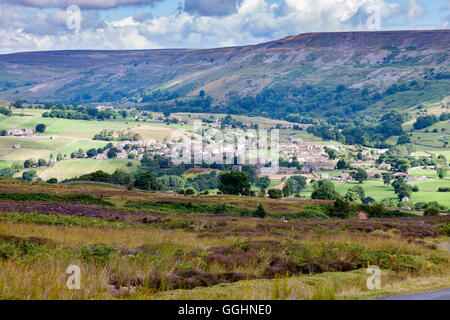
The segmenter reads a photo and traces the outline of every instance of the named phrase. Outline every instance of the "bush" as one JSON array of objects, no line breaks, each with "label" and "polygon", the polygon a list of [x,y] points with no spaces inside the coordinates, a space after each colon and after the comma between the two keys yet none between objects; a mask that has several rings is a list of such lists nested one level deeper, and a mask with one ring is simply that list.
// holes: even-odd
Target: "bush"
[{"label": "bush", "polygon": [[419,187],[416,185],[415,184],[412,188],[412,191],[415,192],[419,192]]},{"label": "bush", "polygon": [[29,181],[33,181],[37,176],[37,172],[34,170],[30,170],[32,171],[27,171],[22,174],[22,180]]},{"label": "bush", "polygon": [[108,246],[98,245],[100,246],[94,246],[90,247],[88,246],[84,246],[80,248],[80,252],[83,258],[84,259],[89,262],[97,263],[101,263],[103,264],[109,261],[116,253],[116,249],[112,247]]},{"label": "bush", "polygon": [[370,197],[366,197],[362,199],[362,203],[365,204],[370,204],[375,203],[375,199],[369,196]]},{"label": "bush", "polygon": [[333,205],[330,209],[329,214],[330,217],[335,217],[345,219],[349,217],[350,215],[350,208],[349,203],[345,201],[340,198],[337,198]]},{"label": "bush", "polygon": [[439,210],[438,210],[434,208],[426,208],[424,212],[424,216],[439,216]]},{"label": "bush", "polygon": [[197,193],[195,189],[190,187],[190,188],[185,189],[184,192],[185,195],[195,195]]},{"label": "bush", "polygon": [[268,216],[268,213],[264,208],[262,204],[259,204],[258,208],[252,213],[253,218],[254,217],[265,218]]},{"label": "bush", "polygon": [[327,219],[331,218],[320,209],[322,208],[314,207],[311,206],[306,208],[303,211],[295,213],[288,213],[285,215],[287,219],[292,219],[313,218],[323,219]]},{"label": "bush", "polygon": [[424,202],[417,202],[415,205],[415,209],[418,210],[422,210],[426,208],[427,204]]},{"label": "bush", "polygon": [[438,192],[450,192],[450,187],[440,187],[438,190]]},{"label": "bush", "polygon": [[47,180],[47,183],[51,184],[55,184],[59,182],[58,181],[56,178],[49,178],[51,179]]},{"label": "bush", "polygon": [[279,199],[283,198],[283,191],[278,189],[270,189],[268,192],[270,198],[273,199]]},{"label": "bush", "polygon": [[314,199],[329,200],[334,200],[338,198],[339,197],[339,193],[335,190],[335,186],[331,181],[325,180],[320,180],[318,183],[314,184],[314,190],[311,196],[313,200]]}]

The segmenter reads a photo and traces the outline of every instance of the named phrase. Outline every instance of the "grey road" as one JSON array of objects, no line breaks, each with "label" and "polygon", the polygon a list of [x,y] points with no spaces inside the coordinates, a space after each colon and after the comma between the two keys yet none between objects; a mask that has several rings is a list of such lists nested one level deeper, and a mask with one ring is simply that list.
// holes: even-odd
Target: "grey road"
[{"label": "grey road", "polygon": [[448,289],[440,290],[440,291],[421,293],[402,295],[390,296],[377,299],[378,300],[450,300],[450,288]]}]

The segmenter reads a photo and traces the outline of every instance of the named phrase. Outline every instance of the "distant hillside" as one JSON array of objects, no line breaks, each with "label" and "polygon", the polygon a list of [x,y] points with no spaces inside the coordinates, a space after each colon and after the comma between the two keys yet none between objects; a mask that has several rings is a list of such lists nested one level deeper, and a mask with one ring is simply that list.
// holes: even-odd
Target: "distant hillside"
[{"label": "distant hillside", "polygon": [[[230,109],[235,113],[261,114],[280,107],[275,102],[283,102],[282,114],[295,113],[299,114],[324,111],[343,112],[338,106],[349,107],[350,100],[356,103],[349,112],[358,112],[374,105],[389,108],[415,104],[427,100],[441,99],[450,92],[450,30],[430,31],[359,32],[302,34],[258,45],[204,50],[81,51],[62,51],[21,53],[0,55],[0,99],[25,99],[31,102],[41,102],[48,101],[69,103],[115,102],[132,102],[147,104],[156,109],[170,107],[174,110],[201,111],[226,111]],[[414,91],[409,95],[393,101],[374,95],[378,93],[393,95],[407,91]],[[201,90],[206,91],[205,101],[191,98],[198,96]],[[390,92],[389,87],[393,84],[397,85]],[[375,97],[374,100],[360,99]],[[342,97],[344,89],[347,93]]]}]

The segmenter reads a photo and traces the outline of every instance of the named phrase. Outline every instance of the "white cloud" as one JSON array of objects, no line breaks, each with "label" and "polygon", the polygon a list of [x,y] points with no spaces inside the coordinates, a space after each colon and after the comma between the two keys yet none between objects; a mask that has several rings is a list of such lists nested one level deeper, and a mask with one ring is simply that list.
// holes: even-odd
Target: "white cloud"
[{"label": "white cloud", "polygon": [[0,4],[4,4],[17,5],[26,7],[39,8],[66,8],[71,5],[76,5],[84,9],[107,9],[119,7],[123,6],[144,5],[151,5],[157,2],[163,0],[0,0]]},{"label": "white cloud", "polygon": [[[5,6],[12,17],[16,14],[13,22],[6,26],[1,21],[3,10],[0,14],[0,51],[7,52],[30,50],[76,49],[109,49],[202,48],[250,44],[254,44],[304,32],[363,30],[367,30],[368,7],[374,4],[380,7],[382,21],[398,14],[405,14],[399,4],[380,0],[284,0],[279,4],[270,4],[264,0],[243,0],[237,11],[231,14],[220,16],[213,15],[205,16],[185,11],[162,17],[153,17],[149,14],[130,17],[116,21],[102,22],[96,11],[83,12],[83,19],[80,32],[76,35],[64,26],[65,13],[61,11],[42,11],[23,18],[18,17],[13,6]],[[21,0],[21,2],[29,1],[46,2],[36,0]],[[115,0],[116,5],[122,0]],[[94,1],[98,4],[103,1]]]}]

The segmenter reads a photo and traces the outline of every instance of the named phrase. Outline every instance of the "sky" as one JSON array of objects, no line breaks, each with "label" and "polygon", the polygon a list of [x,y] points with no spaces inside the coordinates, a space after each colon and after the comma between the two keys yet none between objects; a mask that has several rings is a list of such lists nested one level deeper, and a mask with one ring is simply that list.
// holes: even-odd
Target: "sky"
[{"label": "sky", "polygon": [[28,51],[90,49],[99,50],[153,49],[170,48],[208,48],[255,44],[307,32],[320,32],[394,30],[417,30],[450,29],[450,0],[0,0],[0,53],[8,53]]}]

